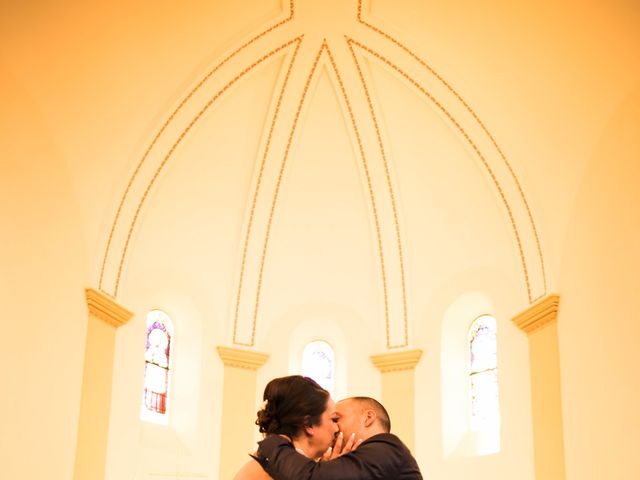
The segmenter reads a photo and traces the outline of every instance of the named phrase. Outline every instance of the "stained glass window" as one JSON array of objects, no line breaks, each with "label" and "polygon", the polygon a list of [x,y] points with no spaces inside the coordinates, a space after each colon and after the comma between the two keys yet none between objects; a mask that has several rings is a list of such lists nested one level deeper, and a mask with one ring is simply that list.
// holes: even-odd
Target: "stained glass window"
[{"label": "stained glass window", "polygon": [[161,415],[166,415],[169,386],[171,359],[171,346],[173,330],[170,318],[163,312],[159,310],[153,310],[148,314],[147,319],[145,359],[143,410]]},{"label": "stained glass window", "polygon": [[302,370],[304,375],[314,379],[317,383],[330,392],[333,397],[334,393],[334,352],[331,346],[327,342],[318,340],[307,344],[303,352]]},{"label": "stained glass window", "polygon": [[475,320],[469,328],[468,337],[470,367],[469,371],[471,415],[470,419],[471,429],[475,431],[494,430],[498,429],[500,420],[498,389],[496,322],[495,318],[489,315],[483,315]]}]

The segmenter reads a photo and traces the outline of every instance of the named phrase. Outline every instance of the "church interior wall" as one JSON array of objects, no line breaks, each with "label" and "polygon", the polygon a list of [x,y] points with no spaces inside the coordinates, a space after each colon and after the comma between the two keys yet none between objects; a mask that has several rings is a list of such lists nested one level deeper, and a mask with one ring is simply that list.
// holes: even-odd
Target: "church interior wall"
[{"label": "church interior wall", "polygon": [[[635,294],[638,283],[635,273],[640,266],[639,241],[639,213],[640,195],[637,186],[640,164],[640,146],[636,132],[640,117],[640,91],[636,86],[620,104],[600,136],[577,196],[568,230],[562,272],[562,286],[563,298],[560,313],[559,333],[564,425],[568,478],[608,476],[622,478],[640,470],[640,461],[631,446],[639,441],[640,425],[637,415],[631,413],[640,395],[638,382],[634,380],[634,367],[628,360],[634,356],[635,340],[640,332]],[[601,460],[585,462],[585,458],[593,457]]]},{"label": "church interior wall", "polygon": [[3,477],[24,478],[71,478],[74,462],[86,327],[86,306],[81,285],[87,281],[87,267],[79,209],[60,149],[35,101],[9,72],[0,69],[2,110],[0,127],[3,133],[0,182],[0,214],[2,226],[0,254],[0,296],[3,307],[2,322],[3,346],[0,351],[3,376],[0,405],[0,463]]},{"label": "church interior wall", "polygon": [[[510,322],[509,312],[517,295],[509,278],[501,275],[499,271],[486,268],[467,271],[454,276],[435,293],[426,306],[430,316],[439,322],[420,322],[423,333],[417,337],[425,350],[425,357],[416,369],[416,402],[421,407],[416,410],[417,438],[416,449],[427,471],[437,476],[462,477],[472,471],[481,478],[489,478],[493,475],[505,476],[516,471],[522,476],[532,475],[531,414],[529,379],[522,376],[523,371],[529,371],[527,338]],[[500,396],[501,428],[499,454],[489,454],[485,449],[492,441],[480,441],[480,437],[470,429],[465,415],[468,393],[465,376],[467,356],[466,334],[472,320],[487,314],[495,316],[498,326],[498,364],[501,386]],[[434,395],[434,387],[439,394]]]},{"label": "church interior wall", "polygon": [[[121,196],[146,148],[177,104],[211,66],[282,13],[288,1],[194,2],[178,7],[147,2],[102,7],[68,0],[0,8],[0,36],[7,48],[0,52],[1,98],[0,249],[4,379],[0,404],[0,477],[71,479],[75,458],[87,319],[84,288],[97,287],[106,243]],[[412,48],[452,82],[488,126],[518,174],[538,226],[549,292],[561,295],[558,334],[566,479],[632,478],[640,469],[634,446],[640,444],[640,388],[637,377],[639,323],[635,299],[640,268],[639,161],[640,10],[630,2],[536,2],[491,2],[486,8],[466,3],[377,0],[363,3],[371,21]],[[389,68],[367,61],[391,165],[406,260],[409,346],[424,350],[415,372],[415,454],[426,478],[534,478],[529,355],[526,336],[510,320],[529,305],[521,264],[508,218],[484,168],[440,114]],[[174,477],[218,478],[223,414],[221,387],[224,366],[214,347],[232,345],[242,246],[265,128],[286,65],[280,57],[250,72],[202,118],[158,177],[129,246],[117,301],[136,315],[117,331],[105,478],[151,480]],[[361,165],[341,93],[329,63],[324,60],[302,112],[275,217],[253,345],[241,347],[269,354],[269,361],[257,371],[256,410],[268,379],[296,372],[305,342],[325,338],[343,360],[336,374],[336,396],[381,394],[380,375],[368,357],[388,350],[373,219]],[[481,456],[453,410],[464,390],[451,376],[460,366],[458,333],[482,312],[498,318],[502,422],[501,452]],[[144,365],[140,361],[148,310],[166,310],[178,331],[169,426],[139,420]]]}]

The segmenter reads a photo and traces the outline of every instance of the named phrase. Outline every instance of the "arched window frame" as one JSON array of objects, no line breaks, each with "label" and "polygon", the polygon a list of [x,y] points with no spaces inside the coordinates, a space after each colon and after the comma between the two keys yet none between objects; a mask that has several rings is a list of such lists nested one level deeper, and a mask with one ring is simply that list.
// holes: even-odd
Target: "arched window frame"
[{"label": "arched window frame", "polygon": [[170,399],[170,389],[172,369],[172,358],[174,339],[174,329],[170,318],[163,310],[151,310],[147,315],[146,326],[144,362],[145,362],[143,391],[141,410],[141,419],[156,423],[167,424]]},{"label": "arched window frame", "polygon": [[303,350],[302,359],[302,375],[312,378],[333,396],[335,391],[335,353],[333,347],[327,342],[323,340],[315,340],[306,344]]},{"label": "arched window frame", "polygon": [[488,315],[481,315],[472,322],[467,332],[469,404],[469,422],[470,430],[476,432],[499,431],[500,425],[499,390],[497,356],[497,323],[495,317]]}]

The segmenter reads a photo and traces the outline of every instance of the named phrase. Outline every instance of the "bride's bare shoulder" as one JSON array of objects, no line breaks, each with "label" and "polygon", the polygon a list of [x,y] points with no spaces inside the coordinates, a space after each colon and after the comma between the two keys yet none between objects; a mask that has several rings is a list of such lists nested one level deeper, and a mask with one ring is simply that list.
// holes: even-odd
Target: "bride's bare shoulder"
[{"label": "bride's bare shoulder", "polygon": [[273,480],[262,468],[257,461],[253,460],[249,460],[237,473],[233,480]]}]

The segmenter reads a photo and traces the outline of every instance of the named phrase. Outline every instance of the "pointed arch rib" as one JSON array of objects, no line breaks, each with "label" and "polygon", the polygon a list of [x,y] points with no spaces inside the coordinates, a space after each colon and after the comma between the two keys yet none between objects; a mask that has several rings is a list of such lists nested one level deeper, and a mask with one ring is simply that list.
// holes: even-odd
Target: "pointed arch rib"
[{"label": "pointed arch rib", "polygon": [[542,252],[532,213],[520,184],[511,166],[488,130],[469,106],[451,86],[430,67],[409,50],[394,39],[375,27],[365,24],[390,41],[378,42],[376,50],[353,38],[347,39],[357,61],[356,51],[378,62],[415,90],[437,109],[471,149],[474,155],[481,163],[503,206],[510,225],[522,268],[523,281],[528,301],[532,302],[546,293],[546,282]]},{"label": "pointed arch rib", "polygon": [[361,170],[367,186],[372,219],[375,229],[379,257],[386,340],[386,345],[388,349],[404,347],[409,344],[408,311],[407,291],[400,217],[396,201],[397,195],[388,153],[367,86],[361,73],[359,65],[355,61],[346,42],[336,45],[335,54],[328,49],[329,56],[348,115],[348,122],[352,126],[354,139],[361,162]]},{"label": "pointed arch rib", "polygon": [[[197,122],[214,103],[240,80],[257,67],[268,61],[288,54],[301,41],[301,37],[281,43],[277,37],[268,35],[271,29],[255,37],[228,56],[205,75],[189,92],[173,111],[158,131],[133,172],[120,202],[107,241],[98,284],[101,291],[115,298],[118,294],[128,250],[148,196],[167,163],[173,156],[174,151]],[[286,21],[284,21],[271,28],[275,29]]]}]

